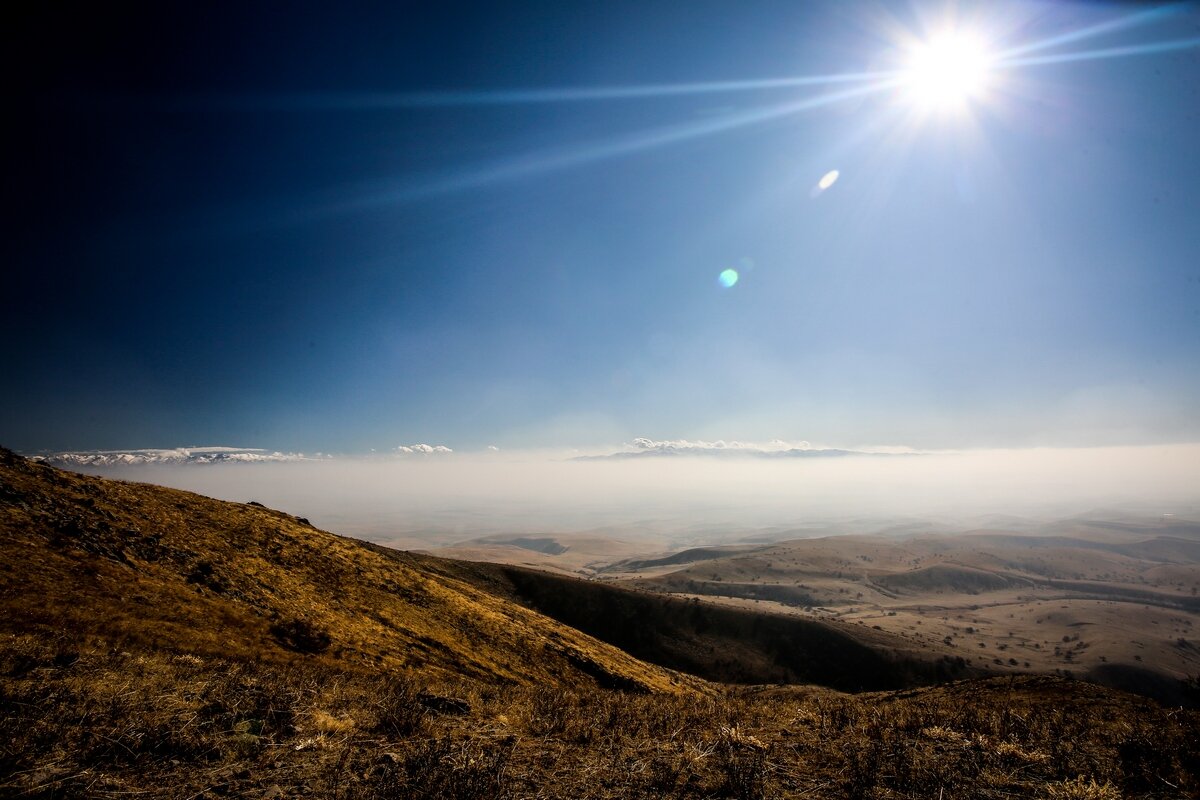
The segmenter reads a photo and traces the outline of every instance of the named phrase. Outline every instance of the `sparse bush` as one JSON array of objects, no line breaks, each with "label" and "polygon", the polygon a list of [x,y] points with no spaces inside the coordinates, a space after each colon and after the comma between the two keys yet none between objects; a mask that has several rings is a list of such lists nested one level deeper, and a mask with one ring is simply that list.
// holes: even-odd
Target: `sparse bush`
[{"label": "sparse bush", "polygon": [[277,623],[270,627],[271,634],[284,646],[296,652],[306,654],[317,654],[326,651],[332,643],[330,635],[325,631],[307,620],[301,619],[294,619]]},{"label": "sparse bush", "polygon": [[484,797],[505,800],[513,795],[508,775],[508,767],[513,748],[513,741],[457,740],[451,737],[423,741],[404,761],[405,782],[404,791],[400,796],[414,800],[477,800]]},{"label": "sparse bush", "polygon": [[1045,796],[1051,800],[1121,800],[1121,792],[1109,782],[1099,783],[1093,779],[1079,776],[1075,779],[1049,783],[1045,787]]},{"label": "sparse bush", "polygon": [[672,750],[666,750],[651,754],[646,760],[644,774],[644,788],[658,795],[671,796],[685,784],[689,777],[688,760],[682,753]]},{"label": "sparse bush", "polygon": [[768,747],[756,738],[742,733],[736,728],[722,728],[717,751],[721,784],[719,790],[723,796],[740,800],[759,800],[765,796],[769,774],[767,755]]},{"label": "sparse bush", "polygon": [[843,749],[842,789],[848,800],[863,800],[878,783],[882,758],[882,743],[865,737],[857,737],[846,743]]},{"label": "sparse bush", "polygon": [[417,687],[409,680],[401,678],[388,681],[375,697],[373,705],[374,717],[374,730],[392,738],[401,738],[410,736],[425,728],[428,712],[425,706],[421,704]]},{"label": "sparse bush", "polygon": [[570,707],[576,704],[570,693],[563,689],[544,687],[533,691],[529,697],[524,710],[524,721],[526,729],[532,736],[545,737],[553,736],[565,732],[570,715]]}]

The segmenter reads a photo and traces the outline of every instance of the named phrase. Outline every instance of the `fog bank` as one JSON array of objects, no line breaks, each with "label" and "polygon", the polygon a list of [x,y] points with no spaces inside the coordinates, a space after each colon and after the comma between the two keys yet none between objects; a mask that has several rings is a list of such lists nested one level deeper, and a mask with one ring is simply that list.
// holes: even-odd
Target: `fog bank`
[{"label": "fog bank", "polygon": [[860,456],[792,461],[687,457],[586,462],[539,454],[446,455],[408,458],[344,458],[319,461],[87,468],[85,472],[185,489],[226,500],[255,501],[310,519],[315,525],[344,534],[416,547],[440,545],[490,533],[515,531],[564,532],[619,528],[623,534],[705,532],[701,538],[719,540],[724,532],[836,522],[853,526],[900,518],[962,522],[993,513],[1050,519],[1097,510],[1185,516],[1200,507],[1200,444],[1112,448],[999,450],[913,455]]}]

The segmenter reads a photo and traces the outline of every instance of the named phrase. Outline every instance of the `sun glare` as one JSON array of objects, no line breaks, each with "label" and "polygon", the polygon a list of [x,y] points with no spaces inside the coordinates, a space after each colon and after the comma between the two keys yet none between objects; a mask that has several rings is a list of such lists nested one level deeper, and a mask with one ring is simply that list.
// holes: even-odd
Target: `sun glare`
[{"label": "sun glare", "polygon": [[940,36],[916,46],[912,51],[902,77],[902,83],[910,98],[923,107],[933,109],[961,109],[980,97],[988,87],[994,58],[979,38],[968,34],[956,33]]}]

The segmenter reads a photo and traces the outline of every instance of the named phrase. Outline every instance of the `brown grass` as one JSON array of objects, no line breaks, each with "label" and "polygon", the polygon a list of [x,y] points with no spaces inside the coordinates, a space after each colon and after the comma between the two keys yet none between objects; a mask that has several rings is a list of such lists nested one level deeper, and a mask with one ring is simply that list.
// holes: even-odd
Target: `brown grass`
[{"label": "brown grass", "polygon": [[75,652],[34,636],[5,639],[0,668],[0,795],[50,798],[103,797],[295,796],[341,798],[704,798],[919,798],[1044,797],[1049,798],[1182,797],[1200,791],[1200,717],[1090,685],[1053,678],[996,679],[907,692],[852,696],[824,690],[779,687],[727,690],[719,694],[633,694],[595,688],[518,687],[343,670],[319,664],[287,665],[116,651],[97,641]]}]

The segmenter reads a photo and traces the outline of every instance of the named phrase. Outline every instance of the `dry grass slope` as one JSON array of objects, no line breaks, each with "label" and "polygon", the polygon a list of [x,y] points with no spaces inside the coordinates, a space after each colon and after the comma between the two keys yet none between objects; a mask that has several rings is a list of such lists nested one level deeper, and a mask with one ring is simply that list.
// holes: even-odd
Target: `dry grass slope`
[{"label": "dry grass slope", "polygon": [[530,687],[349,671],[319,662],[282,664],[58,646],[39,637],[10,637],[0,654],[0,795],[30,798],[213,798],[222,797],[462,800],[674,798],[678,800],[796,798],[973,800],[977,798],[1181,798],[1200,792],[1200,719],[1193,715],[1098,687],[1049,677],[972,681],[932,689],[854,696],[814,688],[758,687],[706,693],[646,694],[594,688]]},{"label": "dry grass slope", "polygon": [[124,650],[151,649],[213,657],[345,665],[366,670],[410,671],[496,682],[612,685],[651,691],[674,691],[697,682],[648,664],[534,612],[456,579],[421,569],[401,557],[387,557],[359,542],[315,529],[305,521],[255,505],[227,503],[176,490],[84,476],[33,463],[4,451],[0,460],[0,632],[100,638]]}]

